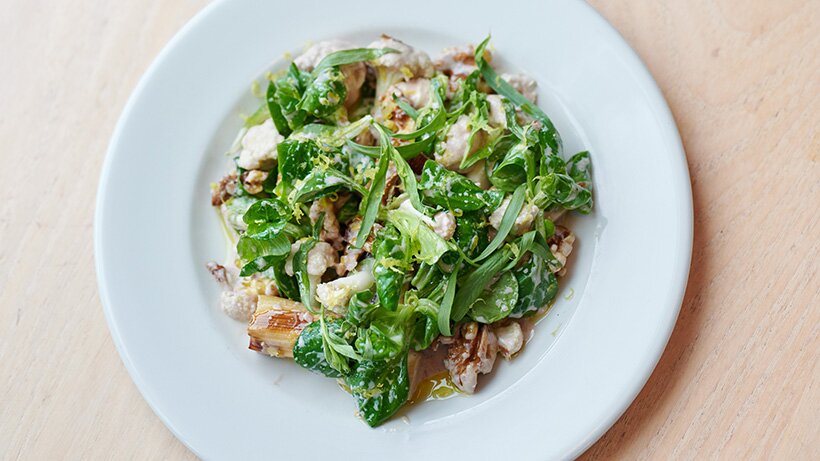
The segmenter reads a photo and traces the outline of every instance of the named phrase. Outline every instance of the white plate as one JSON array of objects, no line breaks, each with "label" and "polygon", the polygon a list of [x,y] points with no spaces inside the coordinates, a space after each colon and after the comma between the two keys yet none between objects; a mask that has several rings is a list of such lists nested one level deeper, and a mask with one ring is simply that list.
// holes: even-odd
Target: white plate
[{"label": "white plate", "polygon": [[[383,4],[362,5],[354,2],[304,1],[287,3],[238,1],[215,2],[199,14],[169,43],[140,82],[125,109],[110,144],[99,189],[95,233],[97,266],[101,295],[114,341],[134,381],[159,417],[192,450],[205,459],[271,458],[275,459],[413,459],[561,459],[579,455],[615,421],[638,393],[655,365],[674,326],[687,279],[692,239],[691,195],[686,163],[675,124],[662,96],[646,69],[618,34],[582,1],[553,1],[538,5],[522,0],[471,2],[469,9],[452,2],[417,0],[399,12]],[[571,223],[580,238],[569,277],[563,283],[559,301],[518,359],[501,365],[474,396],[421,404],[374,430],[354,417],[354,402],[330,380],[304,371],[290,361],[269,359],[248,350],[242,326],[218,312],[216,288],[203,263],[223,257],[224,247],[209,200],[208,184],[225,172],[229,160],[223,155],[240,124],[237,114],[254,110],[248,82],[263,75],[287,50],[296,54],[307,41],[343,36],[363,45],[384,31],[433,53],[444,46],[479,42],[491,30],[498,66],[527,71],[539,80],[539,102],[563,134],[568,154],[586,148],[592,153],[596,194],[596,212]]]}]

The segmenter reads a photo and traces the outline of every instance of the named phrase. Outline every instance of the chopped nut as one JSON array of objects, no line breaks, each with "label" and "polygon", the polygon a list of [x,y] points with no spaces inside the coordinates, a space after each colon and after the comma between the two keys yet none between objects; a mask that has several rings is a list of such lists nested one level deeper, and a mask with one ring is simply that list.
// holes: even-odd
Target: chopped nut
[{"label": "chopped nut", "polygon": [[245,191],[252,195],[260,193],[263,189],[263,185],[269,174],[270,173],[260,170],[251,170],[242,175],[242,180]]},{"label": "chopped nut", "polygon": [[444,363],[449,372],[454,385],[463,391],[470,394],[474,393],[477,384],[478,374],[488,374],[492,369],[496,358],[498,347],[497,339],[491,328],[487,325],[470,322],[461,326],[456,333],[453,342],[449,347],[447,357]]},{"label": "chopped nut", "polygon": [[211,200],[212,206],[220,206],[236,194],[237,175],[235,171],[222,178],[213,190]]}]

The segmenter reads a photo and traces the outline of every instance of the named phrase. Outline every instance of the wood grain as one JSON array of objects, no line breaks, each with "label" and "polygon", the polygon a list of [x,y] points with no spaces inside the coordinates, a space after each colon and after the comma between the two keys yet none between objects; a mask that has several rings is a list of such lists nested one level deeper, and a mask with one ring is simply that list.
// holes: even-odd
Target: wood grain
[{"label": "wood grain", "polygon": [[[813,0],[690,0],[592,0],[592,4],[617,27],[648,65],[668,100],[683,136],[692,178],[695,208],[695,246],[690,280],[680,318],[661,362],[640,395],[614,427],[582,457],[593,459],[820,459],[820,283],[818,279],[820,186],[820,33],[820,2]],[[0,459],[179,459],[194,458],[149,409],[126,374],[113,346],[101,310],[93,267],[92,229],[95,194],[104,151],[120,111],[141,74],[176,30],[205,4],[204,0],[158,1],[67,0],[60,2],[5,0],[0,17],[0,197],[0,399]]]}]

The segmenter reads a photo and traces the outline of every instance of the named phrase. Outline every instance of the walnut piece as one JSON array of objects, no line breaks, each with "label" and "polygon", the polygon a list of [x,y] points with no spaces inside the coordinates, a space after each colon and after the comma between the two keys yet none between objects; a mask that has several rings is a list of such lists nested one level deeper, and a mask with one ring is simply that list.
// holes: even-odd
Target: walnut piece
[{"label": "walnut piece", "polygon": [[489,326],[471,322],[461,325],[454,336],[454,340],[449,347],[447,357],[444,363],[449,372],[453,384],[466,393],[471,394],[476,390],[478,374],[486,374],[492,371],[498,351],[497,337]]}]

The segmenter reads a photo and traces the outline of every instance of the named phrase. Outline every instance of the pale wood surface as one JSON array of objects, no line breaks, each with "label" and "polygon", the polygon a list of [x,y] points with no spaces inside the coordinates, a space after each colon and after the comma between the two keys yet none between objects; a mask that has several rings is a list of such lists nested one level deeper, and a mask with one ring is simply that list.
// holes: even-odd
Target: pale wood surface
[{"label": "pale wood surface", "polygon": [[[816,0],[672,0],[593,0],[593,4],[617,27],[648,65],[670,103],[686,146],[694,191],[695,245],[690,281],[679,322],[658,367],[639,397],[615,426],[583,456],[589,459],[820,459],[820,368],[820,283],[818,279],[820,182],[818,129],[820,125],[820,3]],[[0,305],[0,459],[183,459],[194,458],[149,409],[130,380],[112,344],[100,306],[93,265],[92,227],[95,193],[105,148],[121,109],[141,74],[176,30],[205,4],[204,0],[158,1],[69,0],[60,2],[5,0],[0,5]]]}]

